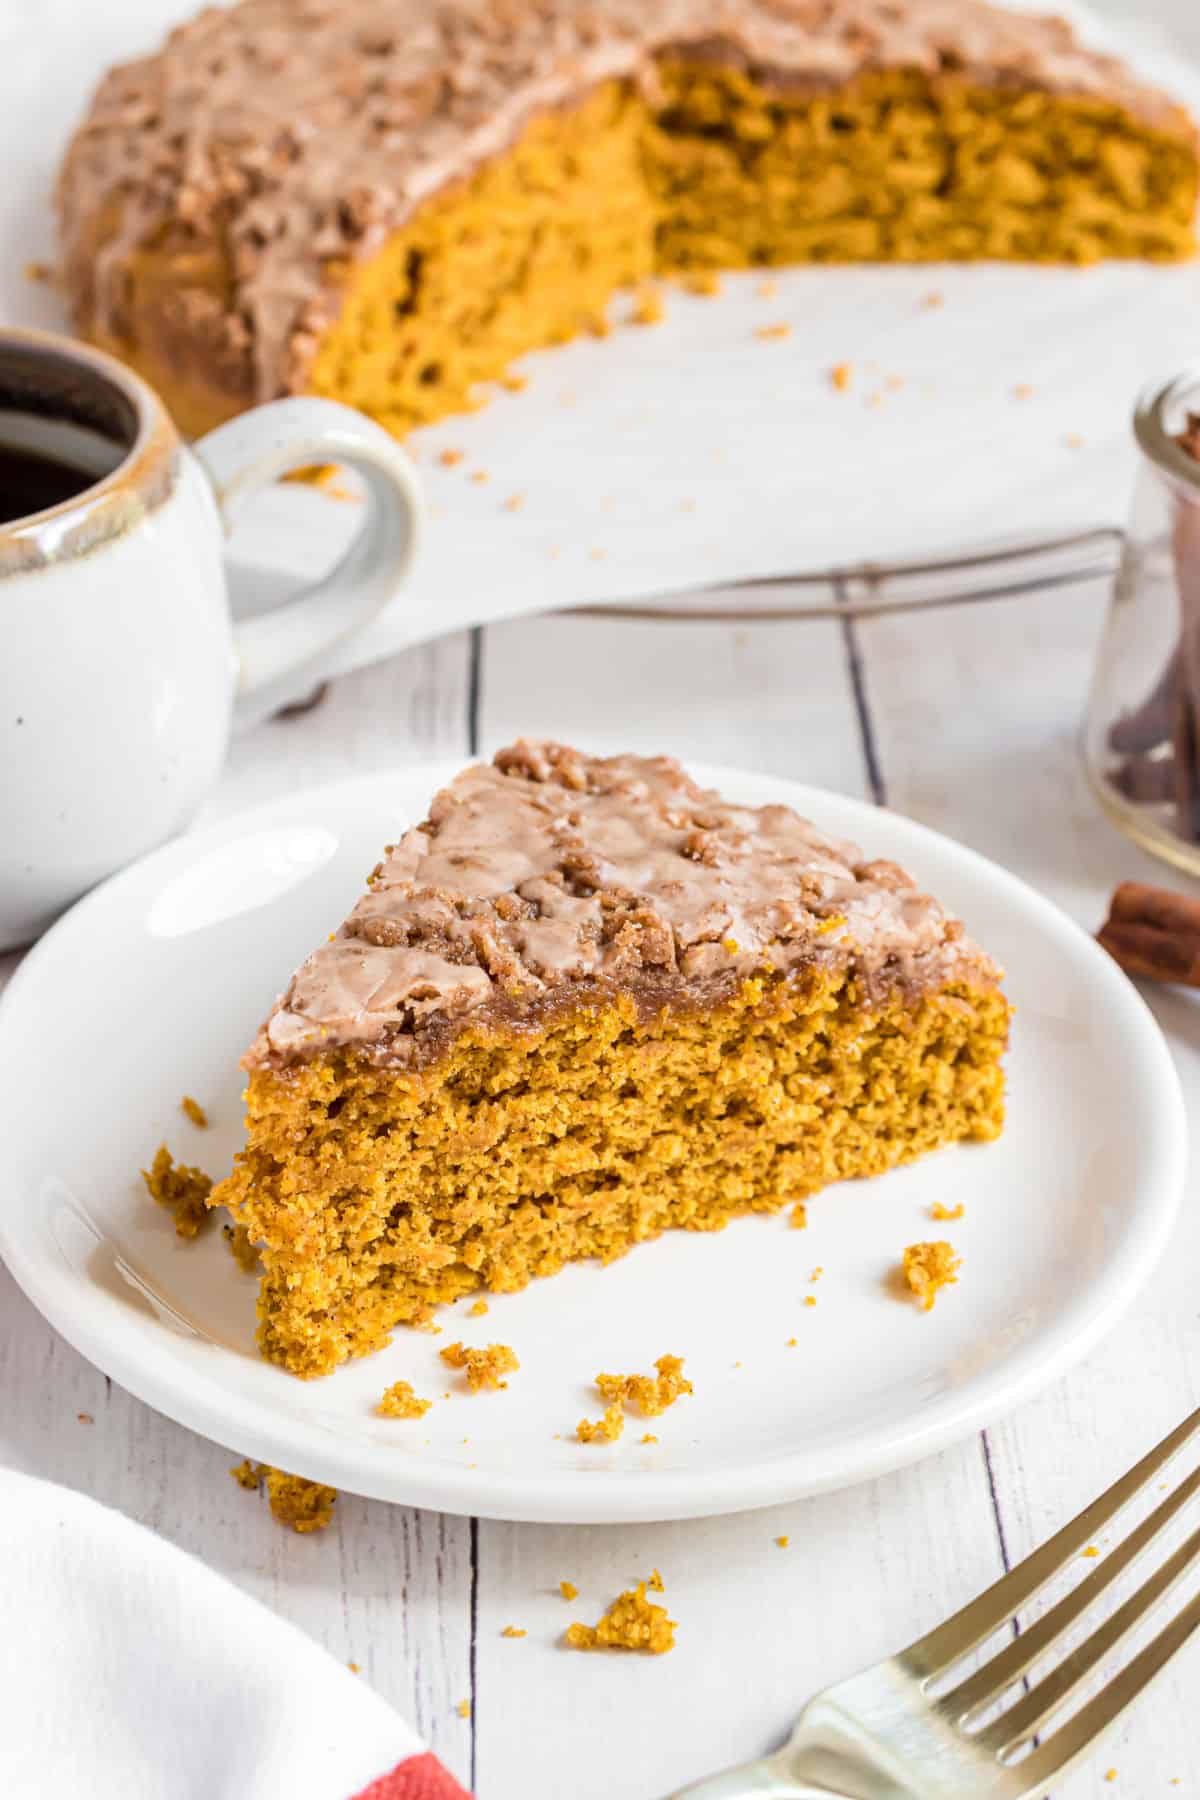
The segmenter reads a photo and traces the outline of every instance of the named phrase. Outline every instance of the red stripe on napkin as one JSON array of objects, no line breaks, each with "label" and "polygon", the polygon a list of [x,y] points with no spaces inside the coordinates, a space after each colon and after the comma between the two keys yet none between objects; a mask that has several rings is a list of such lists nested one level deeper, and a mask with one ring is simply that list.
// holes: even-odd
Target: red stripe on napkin
[{"label": "red stripe on napkin", "polygon": [[470,1796],[430,1751],[402,1762],[392,1771],[376,1780],[350,1800],[472,1800]]}]

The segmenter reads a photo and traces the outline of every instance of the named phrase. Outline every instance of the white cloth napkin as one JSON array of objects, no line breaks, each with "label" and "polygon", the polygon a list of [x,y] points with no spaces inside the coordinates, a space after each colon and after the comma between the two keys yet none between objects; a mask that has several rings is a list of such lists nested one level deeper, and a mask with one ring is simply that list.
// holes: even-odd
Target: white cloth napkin
[{"label": "white cloth napkin", "polygon": [[467,1800],[460,1788],[406,1724],[358,1678],[310,1641],[194,1559],[119,1514],[75,1492],[0,1468],[0,1794],[7,1800],[233,1800]]}]

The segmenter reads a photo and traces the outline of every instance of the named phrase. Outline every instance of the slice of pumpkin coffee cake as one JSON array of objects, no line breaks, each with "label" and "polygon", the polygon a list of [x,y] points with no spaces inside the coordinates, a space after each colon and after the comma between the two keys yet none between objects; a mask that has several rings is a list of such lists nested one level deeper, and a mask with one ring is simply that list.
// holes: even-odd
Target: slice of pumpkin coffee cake
[{"label": "slice of pumpkin coffee cake", "polygon": [[578,1257],[612,1258],[670,1226],[712,1231],[745,1210],[773,1211],[837,1179],[874,1174],[945,1143],[999,1133],[1009,1009],[994,962],[894,863],[864,861],[783,806],[742,807],[698,787],[671,758],[593,758],[556,744],[521,742],[463,773],[433,801],[429,817],[388,850],[346,923],[301,966],[247,1055],[248,1142],[210,1202],[229,1206],[261,1249],[260,1342],[264,1355],[303,1376],[322,1374],[470,1289],[514,1290]]}]

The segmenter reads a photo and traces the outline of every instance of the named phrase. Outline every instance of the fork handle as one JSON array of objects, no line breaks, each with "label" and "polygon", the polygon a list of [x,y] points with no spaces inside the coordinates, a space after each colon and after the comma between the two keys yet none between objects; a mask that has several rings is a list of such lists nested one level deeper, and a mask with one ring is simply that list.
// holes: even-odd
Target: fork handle
[{"label": "fork handle", "polygon": [[729,1769],[676,1792],[667,1800],[846,1800],[839,1790],[798,1780],[787,1772],[775,1756]]}]

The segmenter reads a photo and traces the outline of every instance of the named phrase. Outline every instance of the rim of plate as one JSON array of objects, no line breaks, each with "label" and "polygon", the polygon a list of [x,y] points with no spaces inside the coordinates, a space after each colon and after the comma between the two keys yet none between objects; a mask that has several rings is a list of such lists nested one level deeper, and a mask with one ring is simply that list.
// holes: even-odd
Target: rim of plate
[{"label": "rim of plate", "polygon": [[[1188,1156],[1186,1111],[1175,1065],[1157,1022],[1140,993],[1082,927],[1025,881],[957,840],[872,802],[752,770],[689,762],[689,774],[718,789],[748,783],[848,837],[869,836],[881,814],[900,823],[918,852],[927,844],[1035,915],[1042,930],[1082,955],[1118,1012],[1156,1123],[1145,1141],[1139,1187],[1145,1198],[1122,1242],[1120,1257],[1109,1256],[1085,1300],[1000,1365],[977,1377],[959,1394],[928,1408],[925,1418],[866,1430],[852,1442],[718,1470],[630,1470],[601,1489],[572,1471],[519,1472],[391,1463],[369,1444],[338,1440],[293,1418],[285,1423],[266,1402],[241,1395],[168,1357],[147,1357],[145,1324],[105,1310],[97,1320],[71,1304],[78,1277],[27,1251],[0,1194],[0,1257],[36,1309],[78,1352],[136,1397],[176,1422],[243,1455],[293,1469],[362,1497],[459,1514],[523,1522],[640,1523],[708,1516],[763,1507],[852,1485],[932,1455],[1013,1409],[1083,1359],[1126,1311],[1157,1263],[1175,1224]],[[429,795],[472,760],[457,758],[399,766],[325,783],[238,812],[222,822],[173,840],[106,880],[73,906],[27,954],[0,1001],[0,1053],[13,1004],[97,905],[152,873],[308,808],[360,804],[365,790],[391,783],[403,793],[415,782]]]}]

